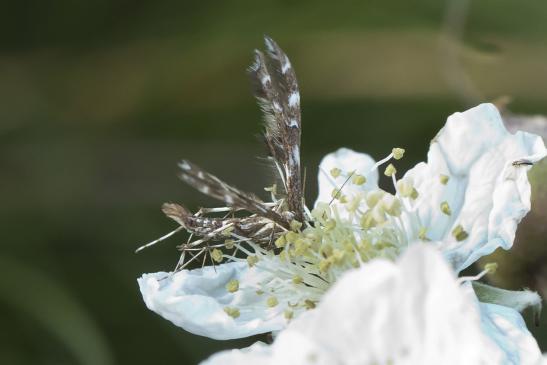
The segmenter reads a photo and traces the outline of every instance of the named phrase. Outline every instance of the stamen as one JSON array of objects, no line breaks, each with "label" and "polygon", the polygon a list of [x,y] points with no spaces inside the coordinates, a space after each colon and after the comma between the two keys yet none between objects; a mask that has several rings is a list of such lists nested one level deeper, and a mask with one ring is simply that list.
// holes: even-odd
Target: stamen
[{"label": "stamen", "polygon": [[228,292],[233,293],[239,290],[239,281],[235,279],[231,279],[226,285],[226,288]]},{"label": "stamen", "polygon": [[389,177],[390,177],[396,173],[396,169],[393,164],[389,164],[386,168],[384,172],[385,175]]},{"label": "stamen", "polygon": [[246,259],[249,266],[250,267],[251,267],[255,266],[258,261],[259,261],[258,256],[254,255],[250,256],[248,256],[247,259]]},{"label": "stamen", "polygon": [[440,204],[440,208],[443,214],[450,216],[452,213],[449,205],[448,202],[444,201]]},{"label": "stamen", "polygon": [[235,241],[232,239],[226,239],[224,242],[224,247],[229,250],[233,249],[234,247]]},{"label": "stamen", "polygon": [[220,263],[223,259],[223,254],[221,250],[217,248],[213,249],[210,255],[211,255],[212,260],[216,261],[214,262]]},{"label": "stamen", "polygon": [[355,175],[354,175],[352,179],[352,183],[359,186],[365,184],[367,180],[366,179],[363,175],[357,174]]},{"label": "stamen", "polygon": [[336,178],[340,176],[341,172],[342,171],[338,168],[334,168],[330,170],[330,173],[332,177]]},{"label": "stamen", "polygon": [[229,315],[231,317],[235,319],[239,317],[240,315],[240,310],[234,307],[224,307],[224,309],[225,313]]},{"label": "stamen", "polygon": [[461,241],[465,240],[468,236],[468,234],[461,225],[457,225],[452,231],[452,235],[457,241]]},{"label": "stamen", "polygon": [[419,230],[418,234],[418,238],[423,241],[429,241],[429,237],[428,239],[426,235],[427,233],[427,228],[425,227],[421,227]]},{"label": "stamen", "polygon": [[275,296],[271,296],[267,299],[266,303],[268,307],[272,308],[278,305],[278,300]]},{"label": "stamen", "polygon": [[484,266],[484,270],[478,274],[474,276],[471,276],[461,277],[457,280],[458,284],[461,284],[465,282],[472,281],[477,281],[479,280],[487,274],[494,274],[498,268],[498,264],[494,262],[492,263],[488,263]]},{"label": "stamen", "polygon": [[441,174],[439,178],[440,178],[440,180],[441,184],[446,185],[447,185],[447,184],[449,180],[449,176],[447,175]]},{"label": "stamen", "polygon": [[392,154],[394,159],[398,160],[402,159],[405,152],[405,149],[401,148],[393,148],[392,150]]},{"label": "stamen", "polygon": [[392,157],[393,159],[393,152],[386,157],[383,159],[382,159],[373,165],[373,166],[369,171],[369,173],[375,170],[385,163],[389,161]]}]

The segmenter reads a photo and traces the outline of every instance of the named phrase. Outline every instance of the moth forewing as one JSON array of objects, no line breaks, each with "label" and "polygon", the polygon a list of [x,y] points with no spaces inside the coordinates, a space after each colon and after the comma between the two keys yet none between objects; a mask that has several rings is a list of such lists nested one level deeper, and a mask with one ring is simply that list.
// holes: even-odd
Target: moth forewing
[{"label": "moth forewing", "polygon": [[255,95],[264,113],[265,123],[265,135],[266,144],[273,159],[283,167],[283,178],[285,182],[288,209],[297,221],[303,221],[303,204],[300,155],[301,129],[300,96],[297,80],[290,61],[287,56],[271,38],[265,37],[267,51],[266,56],[260,51],[255,51],[255,63],[248,69],[255,88]]}]

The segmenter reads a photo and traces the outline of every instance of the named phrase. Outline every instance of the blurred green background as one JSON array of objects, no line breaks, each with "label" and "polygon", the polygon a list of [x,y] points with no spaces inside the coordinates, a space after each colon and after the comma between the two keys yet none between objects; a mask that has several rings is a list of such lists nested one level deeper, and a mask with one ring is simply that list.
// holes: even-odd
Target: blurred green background
[{"label": "blurred green background", "polygon": [[[265,155],[259,139],[261,115],[253,99],[245,71],[252,59],[252,49],[262,46],[262,34],[272,35],[290,56],[301,85],[303,117],[303,162],[308,168],[306,193],[311,203],[316,192],[315,179],[319,158],[341,145],[364,151],[377,158],[387,155],[393,146],[404,146],[408,152],[398,167],[401,172],[425,157],[429,142],[450,113],[505,95],[513,97],[513,112],[547,114],[547,2],[530,0],[424,1],[385,0],[367,1],[139,1],[26,0],[4,3],[0,18],[0,184],[2,240],[0,247],[0,364],[143,364],[162,363],[193,364],[219,349],[247,345],[254,339],[223,343],[188,334],[146,309],[135,281],[141,273],[173,269],[179,254],[174,247],[184,239],[183,234],[136,256],[133,249],[173,229],[175,225],[160,212],[160,204],[167,201],[183,202],[193,208],[214,203],[176,179],[176,162],[184,156],[242,188],[260,193],[271,180],[271,173],[257,157]],[[529,287],[541,291],[547,284],[545,233],[530,229],[511,255],[501,255],[502,267],[493,281],[506,288]],[[545,199],[534,207],[543,212],[527,222],[532,228],[545,226]],[[547,319],[540,328],[532,328],[544,352],[547,348]]]}]

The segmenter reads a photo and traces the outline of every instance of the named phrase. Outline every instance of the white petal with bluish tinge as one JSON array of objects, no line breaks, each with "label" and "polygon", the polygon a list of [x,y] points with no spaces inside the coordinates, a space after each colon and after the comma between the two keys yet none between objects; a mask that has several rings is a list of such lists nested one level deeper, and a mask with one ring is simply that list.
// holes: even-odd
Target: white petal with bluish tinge
[{"label": "white petal with bluish tinge", "polygon": [[[413,245],[396,264],[382,260],[374,260],[358,269],[350,271],[331,288],[315,310],[304,313],[280,333],[268,351],[261,347],[260,352],[246,349],[246,354],[236,351],[222,352],[205,361],[204,365],[225,365],[246,364],[269,365],[342,364],[346,365],[379,364],[407,365],[416,364],[434,365],[505,364],[505,355],[483,330],[479,309],[474,298],[470,298],[470,293],[459,285],[452,271],[436,249],[422,245]],[[528,345],[524,340],[516,346]]]},{"label": "white petal with bluish tinge", "polygon": [[[432,142],[428,155],[428,162],[418,164],[403,177],[412,179],[420,195],[418,212],[422,227],[427,227],[427,237],[432,240],[441,242],[441,248],[456,270],[461,271],[479,258],[492,252],[499,247],[507,249],[512,246],[517,225],[530,209],[530,187],[527,176],[528,166],[522,165],[514,166],[512,162],[519,161],[537,162],[547,154],[543,140],[539,137],[525,132],[509,133],[505,128],[498,111],[492,104],[482,104],[463,113],[456,113],[449,117],[444,127]],[[469,235],[466,239],[458,241],[452,234],[452,230],[460,224]],[[444,214],[441,210],[441,203],[446,201],[450,207],[451,215]],[[441,174],[449,176],[448,184],[444,185],[440,180]]]},{"label": "white petal with bluish tinge", "polygon": [[[249,268],[246,262],[231,262],[223,264],[192,270],[183,270],[174,274],[162,272],[143,275],[138,281],[143,298],[148,308],[180,327],[192,333],[216,339],[228,339],[239,338],[282,329],[286,324],[286,319],[282,316],[285,306],[279,305],[270,309],[266,304],[267,294],[257,295],[258,283],[272,279],[270,273],[260,270],[256,267]],[[233,279],[239,280],[239,290],[231,294],[226,288],[226,284]],[[240,317],[232,318],[224,311],[225,307],[237,308],[240,312]],[[283,298],[279,298],[280,304]]]},{"label": "white petal with bluish tinge", "polygon": [[528,330],[522,316],[516,310],[503,306],[494,304],[480,303],[481,315],[484,330],[498,345],[506,354],[506,360],[504,364],[518,365],[535,364],[541,356],[537,342]]},{"label": "white petal with bluish tinge", "polygon": [[[320,163],[318,175],[319,192],[316,204],[319,202],[329,203],[332,199],[332,193],[334,189],[339,189],[343,185],[347,178],[346,174],[355,171],[355,174],[359,174],[365,176],[367,180],[365,184],[357,186],[349,181],[344,185],[342,192],[344,194],[349,195],[370,190],[377,188],[378,180],[378,173],[377,169],[373,169],[375,162],[369,155],[357,152],[347,148],[341,148],[336,151],[325,156]],[[330,173],[333,168],[339,168],[344,174],[334,178]]]}]

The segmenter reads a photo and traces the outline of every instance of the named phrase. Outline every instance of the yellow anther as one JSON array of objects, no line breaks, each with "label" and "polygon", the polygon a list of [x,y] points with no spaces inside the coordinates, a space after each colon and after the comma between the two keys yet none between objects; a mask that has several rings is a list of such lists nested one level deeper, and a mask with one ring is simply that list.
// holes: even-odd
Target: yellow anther
[{"label": "yellow anther", "polygon": [[397,190],[401,197],[410,197],[414,189],[413,185],[407,181],[403,180],[399,180],[398,182],[397,180]]},{"label": "yellow anther", "polygon": [[278,300],[275,296],[271,296],[267,299],[266,303],[268,307],[272,308],[278,305]]},{"label": "yellow anther", "polygon": [[232,307],[224,307],[224,309],[225,313],[229,315],[230,317],[234,318],[234,319],[239,317],[240,316],[240,312],[239,309]]},{"label": "yellow anther", "polygon": [[449,180],[449,176],[447,175],[441,174],[440,176],[440,180],[441,184],[445,185],[447,184]]},{"label": "yellow anther", "polygon": [[494,274],[497,270],[498,268],[498,264],[495,262],[491,262],[493,263],[487,263],[484,267],[485,271],[490,274]]},{"label": "yellow anther", "polygon": [[345,195],[341,195],[338,199],[340,203],[344,204],[348,202],[347,197]]},{"label": "yellow anther", "polygon": [[320,272],[326,273],[329,269],[331,265],[331,261],[328,259],[324,259],[320,261],[318,267]]},{"label": "yellow anther", "polygon": [[311,244],[308,240],[301,238],[300,238],[296,240],[295,245],[295,254],[299,256],[304,255],[311,245]]},{"label": "yellow anther", "polygon": [[335,188],[331,193],[331,197],[335,199],[339,199],[342,195],[341,190],[339,188]]},{"label": "yellow anther", "polygon": [[234,228],[232,225],[231,227],[229,227],[223,230],[221,233],[223,236],[227,237],[231,236],[232,232],[233,232]]},{"label": "yellow anther", "polygon": [[211,257],[214,261],[219,263],[221,262],[223,258],[223,254],[221,250],[216,248],[214,249],[213,249],[211,253],[210,252]]},{"label": "yellow anther", "polygon": [[410,196],[410,197],[412,200],[416,200],[419,196],[419,192],[414,188],[413,188],[411,193]]},{"label": "yellow anther", "polygon": [[361,218],[360,222],[359,223],[361,224],[361,228],[368,229],[373,227],[376,226],[376,221],[372,217],[372,213],[369,211],[367,211]]},{"label": "yellow anther", "polygon": [[336,226],[336,221],[334,219],[330,219],[326,222],[325,227],[325,231],[328,231],[326,232],[333,230]]},{"label": "yellow anther", "polygon": [[386,168],[384,172],[385,175],[389,177],[390,177],[395,174],[397,170],[396,169],[393,164],[389,164]]},{"label": "yellow anther", "polygon": [[343,262],[345,256],[345,252],[341,250],[337,249],[336,248],[333,252],[332,259],[335,264],[339,264]]},{"label": "yellow anther", "polygon": [[286,244],[286,239],[284,235],[280,235],[275,241],[275,243],[274,243],[277,248],[281,248],[285,246]]},{"label": "yellow anther", "polygon": [[425,227],[421,227],[419,230],[418,234],[418,238],[425,241],[429,240],[426,235],[427,233],[427,228]]},{"label": "yellow anther", "polygon": [[291,320],[293,318],[294,314],[292,310],[287,309],[287,310],[284,311],[284,318],[287,320]]},{"label": "yellow anther", "polygon": [[361,200],[360,196],[356,195],[346,204],[346,209],[350,212],[354,212],[359,208],[361,201]]},{"label": "yellow anther", "polygon": [[397,160],[398,160],[402,159],[405,152],[405,149],[401,148],[393,148],[392,150],[393,158]]},{"label": "yellow anther", "polygon": [[239,290],[239,281],[235,279],[231,279],[226,285],[226,289],[231,293],[233,293]]},{"label": "yellow anther", "polygon": [[468,234],[463,228],[461,225],[457,225],[452,231],[452,235],[454,236],[457,241],[461,241],[465,240],[468,236]]},{"label": "yellow anther", "polygon": [[366,179],[363,175],[357,174],[355,174],[352,178],[352,183],[359,186],[365,184],[367,180]]},{"label": "yellow anther", "polygon": [[341,172],[342,171],[338,168],[334,168],[330,170],[330,173],[332,177],[336,178],[340,176]]},{"label": "yellow anther", "polygon": [[377,204],[371,211],[371,215],[374,220],[377,224],[381,224],[385,222],[386,220],[385,211],[383,205],[384,204]]},{"label": "yellow anther", "polygon": [[303,278],[301,276],[295,275],[294,277],[293,275],[292,281],[294,284],[298,284],[297,285],[302,283],[303,282]]},{"label": "yellow anther", "polygon": [[392,216],[400,216],[402,212],[402,208],[400,200],[394,196],[390,194],[385,194],[383,198],[382,199],[382,206],[387,214],[391,215]]},{"label": "yellow anther", "polygon": [[287,243],[294,243],[299,237],[299,235],[297,233],[290,231],[285,234],[285,238]]},{"label": "yellow anther", "polygon": [[304,307],[309,310],[310,309],[314,309],[316,307],[316,303],[313,301],[309,299],[306,299],[304,302]]},{"label": "yellow anther", "polygon": [[224,246],[225,244],[226,249],[233,249],[234,247],[235,241],[232,239],[228,239],[224,241]]},{"label": "yellow anther", "polygon": [[264,291],[259,289],[259,290],[256,291],[256,294],[259,295],[263,295],[264,293]]},{"label": "yellow anther", "polygon": [[252,256],[247,256],[247,262],[249,267],[253,267],[259,260],[258,256],[254,255],[250,255]]},{"label": "yellow anther", "polygon": [[381,199],[385,192],[381,190],[372,190],[374,191],[369,191],[366,195],[365,200],[367,204],[370,208],[373,208]]},{"label": "yellow anther", "polygon": [[321,236],[311,228],[305,230],[305,237],[310,240],[314,242],[316,242],[320,240],[321,238]]},{"label": "yellow anther", "polygon": [[290,223],[290,227],[292,231],[299,231],[302,226],[302,223],[296,220],[292,220]]},{"label": "yellow anther", "polygon": [[442,212],[443,213],[449,216],[452,214],[450,207],[448,203],[449,202],[444,201],[440,204],[440,208]]}]

